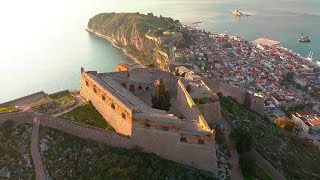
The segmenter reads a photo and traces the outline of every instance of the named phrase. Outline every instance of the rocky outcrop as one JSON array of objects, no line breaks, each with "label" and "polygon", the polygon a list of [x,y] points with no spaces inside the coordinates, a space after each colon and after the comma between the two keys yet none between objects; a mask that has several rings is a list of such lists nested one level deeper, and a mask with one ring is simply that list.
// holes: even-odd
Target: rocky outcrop
[{"label": "rocky outcrop", "polygon": [[105,36],[111,37],[112,41],[118,46],[124,49],[131,55],[145,65],[155,63],[161,46],[158,42],[146,38],[146,33],[152,34],[160,29],[163,30],[168,30],[168,28],[172,27],[174,23],[173,19],[169,18],[158,17],[151,15],[145,15],[137,13],[101,13],[91,18],[88,23],[88,28],[91,32]]}]

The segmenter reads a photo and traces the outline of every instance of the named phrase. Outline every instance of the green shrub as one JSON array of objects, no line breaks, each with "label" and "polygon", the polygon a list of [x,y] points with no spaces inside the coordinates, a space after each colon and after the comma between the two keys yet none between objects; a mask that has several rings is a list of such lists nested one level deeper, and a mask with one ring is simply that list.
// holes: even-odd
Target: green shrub
[{"label": "green shrub", "polygon": [[0,113],[8,112],[17,111],[17,108],[12,106],[7,106],[9,107],[0,107]]}]

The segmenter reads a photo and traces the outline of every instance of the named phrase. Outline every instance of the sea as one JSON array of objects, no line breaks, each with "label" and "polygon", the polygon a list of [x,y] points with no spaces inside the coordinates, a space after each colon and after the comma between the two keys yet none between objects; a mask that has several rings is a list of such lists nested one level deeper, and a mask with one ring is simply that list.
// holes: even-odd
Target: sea
[{"label": "sea", "polygon": [[[39,91],[50,93],[66,89],[76,90],[80,88],[80,68],[102,72],[114,71],[118,63],[133,62],[120,51],[104,40],[94,36],[85,31],[89,18],[101,12],[136,12],[145,13],[152,12],[156,15],[169,16],[178,20],[185,24],[201,21],[197,28],[212,32],[229,34],[239,36],[251,41],[263,37],[279,41],[285,47],[305,56],[313,51],[313,59],[320,60],[320,0],[203,0],[89,0],[68,1],[60,0],[50,1],[34,0],[23,1],[17,0],[9,1],[1,2],[0,11],[0,103]],[[233,8],[252,16],[238,18],[231,15]],[[299,43],[298,39],[302,32],[311,38],[311,43]]]}]

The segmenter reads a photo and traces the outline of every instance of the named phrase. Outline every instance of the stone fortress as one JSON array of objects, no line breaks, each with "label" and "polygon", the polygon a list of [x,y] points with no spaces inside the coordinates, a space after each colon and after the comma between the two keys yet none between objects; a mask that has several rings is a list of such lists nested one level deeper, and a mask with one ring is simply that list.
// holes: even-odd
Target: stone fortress
[{"label": "stone fortress", "polygon": [[[108,73],[98,73],[95,71],[86,71],[81,67],[81,88],[80,92],[81,96],[88,100],[113,127],[117,133],[127,136],[133,146],[141,149],[146,152],[154,153],[166,159],[192,166],[196,168],[212,172],[216,172],[217,168],[215,140],[215,130],[210,128],[214,120],[221,117],[219,98],[200,80],[191,82],[178,77],[171,73],[162,71],[155,69],[142,67],[137,64],[121,64],[117,66],[117,71]],[[161,78],[170,94],[172,106],[168,112],[161,110],[151,108],[151,95],[156,85],[159,83]],[[207,100],[199,104],[200,108],[194,102],[194,98],[201,99],[205,98]]]}]

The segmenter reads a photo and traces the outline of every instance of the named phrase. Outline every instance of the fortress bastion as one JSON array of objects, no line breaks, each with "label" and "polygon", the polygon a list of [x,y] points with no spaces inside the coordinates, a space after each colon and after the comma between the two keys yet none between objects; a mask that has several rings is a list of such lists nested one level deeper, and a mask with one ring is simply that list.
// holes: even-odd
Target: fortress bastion
[{"label": "fortress bastion", "polygon": [[[192,166],[196,168],[212,172],[216,172],[217,168],[215,141],[215,130],[210,128],[206,120],[196,105],[186,89],[183,82],[173,74],[155,69],[136,66],[132,68],[128,65],[121,65],[117,67],[118,72],[102,73],[98,73],[95,71],[86,71],[81,67],[81,88],[80,95],[89,101],[118,133],[128,136],[132,145],[142,149],[146,152],[154,153],[166,159]],[[176,113],[151,108],[151,95],[157,83],[161,79],[162,79],[171,96],[172,107],[180,112],[181,116]]]}]

